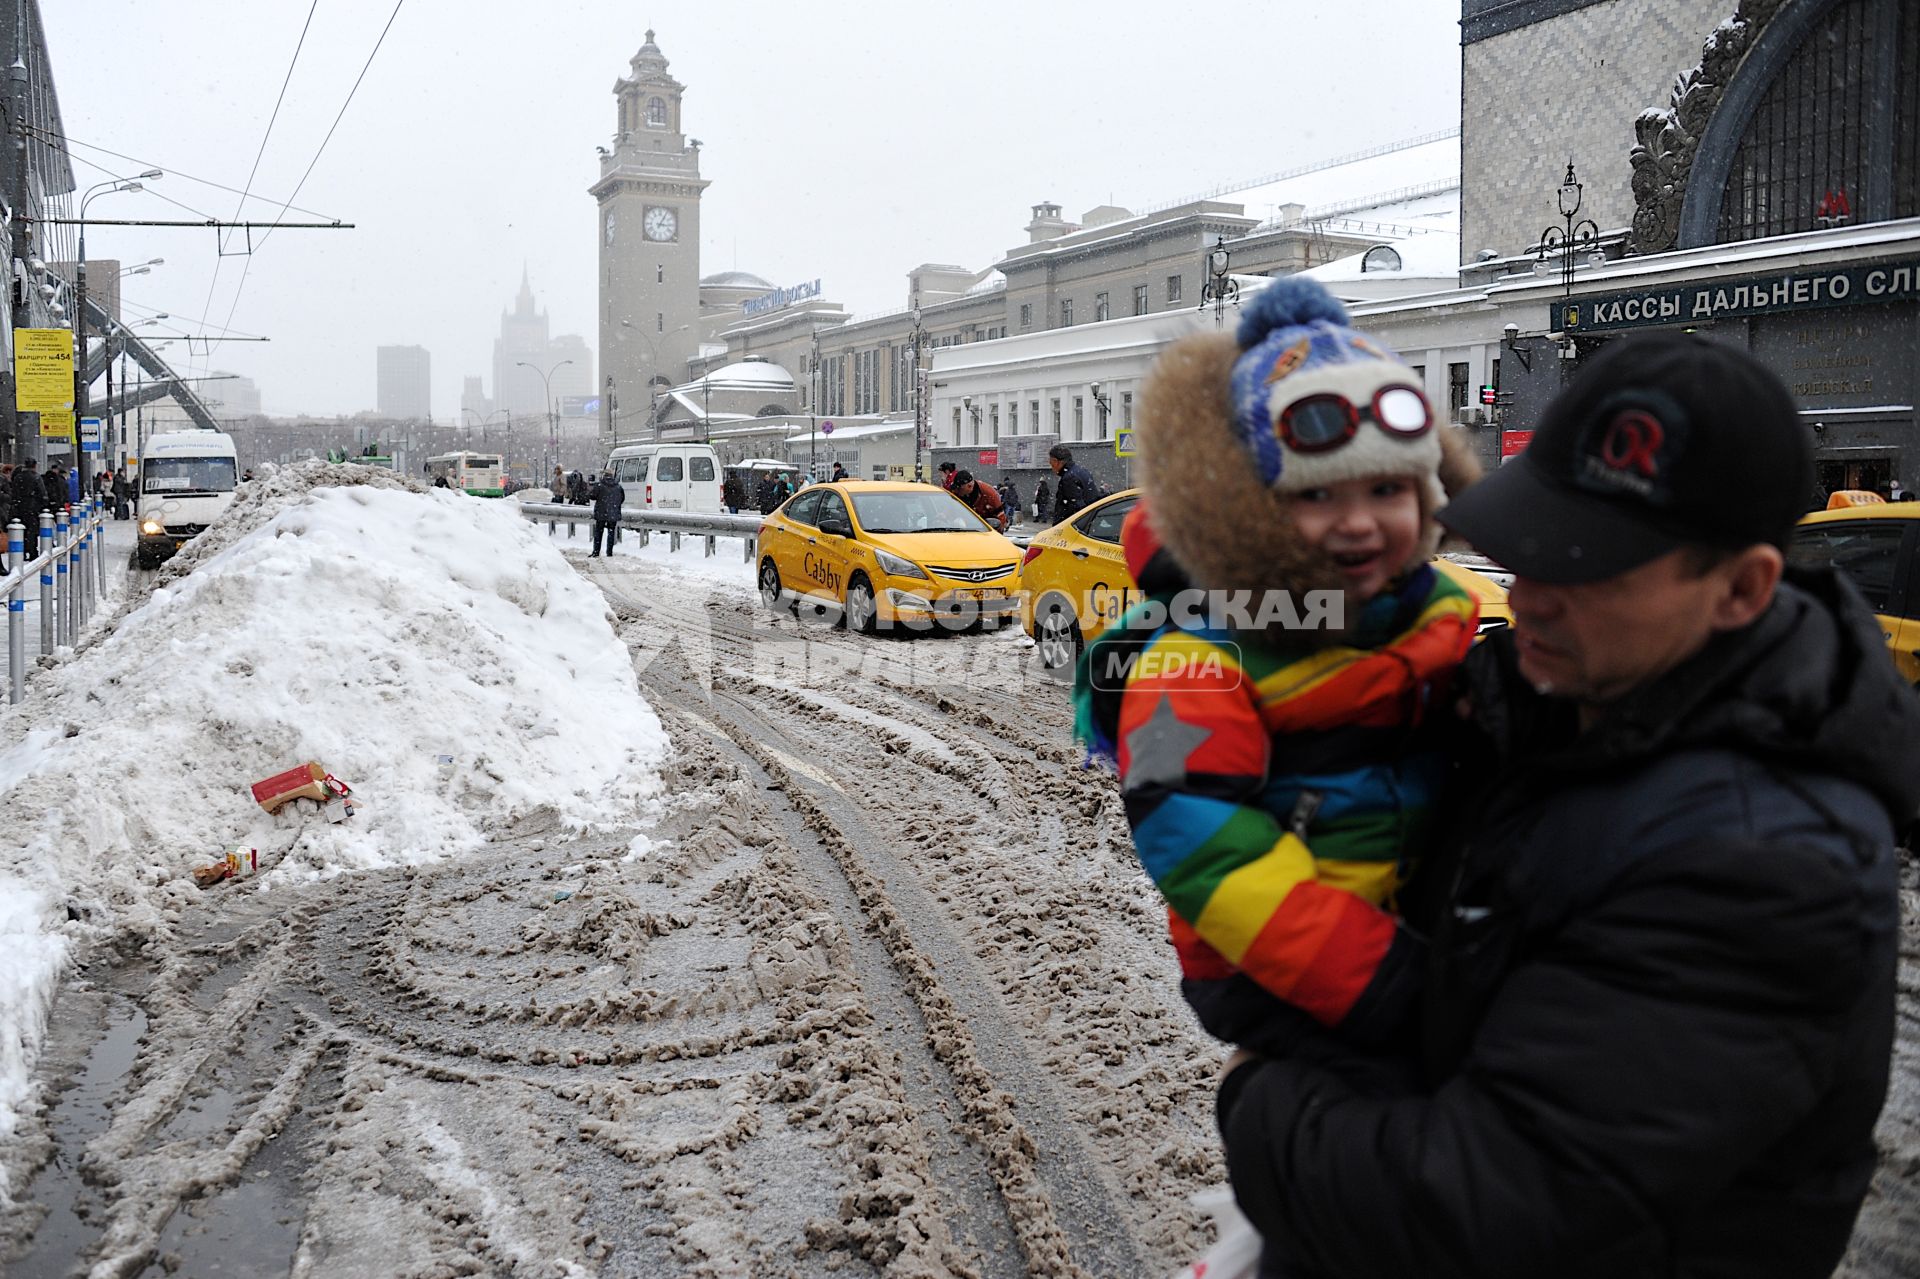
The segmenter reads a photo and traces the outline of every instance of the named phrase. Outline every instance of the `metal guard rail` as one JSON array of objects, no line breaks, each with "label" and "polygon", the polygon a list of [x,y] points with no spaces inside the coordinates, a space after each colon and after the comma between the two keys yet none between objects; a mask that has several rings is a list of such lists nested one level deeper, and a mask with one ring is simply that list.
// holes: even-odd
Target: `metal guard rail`
[{"label": "metal guard rail", "polygon": [[38,546],[45,548],[31,560],[23,562],[25,527],[18,519],[6,526],[10,570],[0,578],[0,597],[6,600],[9,668],[9,703],[23,701],[25,682],[25,625],[26,591],[35,574],[39,576],[40,644],[42,654],[75,643],[106,594],[101,560],[105,550],[103,526],[108,515],[105,501],[96,497],[82,503],[39,515]]},{"label": "metal guard rail", "polygon": [[[645,546],[647,536],[654,532],[669,533],[672,549],[679,550],[679,538],[684,535],[700,536],[706,539],[705,556],[715,555],[715,540],[719,537],[739,537],[747,540],[743,558],[751,561],[755,540],[765,517],[759,514],[692,513],[661,511],[623,511],[619,523],[624,527],[641,531]],[[548,522],[550,532],[556,523],[563,521],[573,524],[593,521],[593,509],[589,504],[520,503],[523,512],[529,520]],[[1008,540],[1023,550],[1029,545],[1029,538],[1010,536]]]}]

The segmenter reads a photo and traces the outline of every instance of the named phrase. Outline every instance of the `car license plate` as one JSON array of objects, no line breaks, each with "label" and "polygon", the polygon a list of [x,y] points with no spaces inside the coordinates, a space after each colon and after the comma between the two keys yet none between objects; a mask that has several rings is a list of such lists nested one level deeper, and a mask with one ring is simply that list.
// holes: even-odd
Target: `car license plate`
[{"label": "car license plate", "polygon": [[966,598],[977,600],[996,600],[1005,598],[1004,588],[982,588],[980,589],[969,589],[964,592]]}]

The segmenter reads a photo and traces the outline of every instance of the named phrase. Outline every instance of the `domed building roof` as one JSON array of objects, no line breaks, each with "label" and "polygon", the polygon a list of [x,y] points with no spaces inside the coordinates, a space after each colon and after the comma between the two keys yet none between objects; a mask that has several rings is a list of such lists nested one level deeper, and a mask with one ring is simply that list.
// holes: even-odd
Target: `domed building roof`
[{"label": "domed building roof", "polygon": [[770,282],[749,272],[733,270],[704,277],[698,282],[703,286],[738,288],[753,288],[769,290],[774,287]]},{"label": "domed building roof", "polygon": [[707,375],[712,383],[751,384],[761,386],[788,389],[795,387],[793,375],[782,366],[762,359],[749,359],[727,365]]}]

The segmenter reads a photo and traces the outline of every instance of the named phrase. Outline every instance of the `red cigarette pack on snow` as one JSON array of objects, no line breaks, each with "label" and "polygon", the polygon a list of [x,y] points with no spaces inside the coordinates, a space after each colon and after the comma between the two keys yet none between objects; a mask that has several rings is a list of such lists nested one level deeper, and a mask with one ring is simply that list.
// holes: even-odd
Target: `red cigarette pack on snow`
[{"label": "red cigarette pack on snow", "polygon": [[253,797],[267,812],[272,813],[291,800],[302,798],[325,800],[329,795],[326,780],[328,775],[324,767],[314,762],[309,762],[255,783],[251,787]]}]

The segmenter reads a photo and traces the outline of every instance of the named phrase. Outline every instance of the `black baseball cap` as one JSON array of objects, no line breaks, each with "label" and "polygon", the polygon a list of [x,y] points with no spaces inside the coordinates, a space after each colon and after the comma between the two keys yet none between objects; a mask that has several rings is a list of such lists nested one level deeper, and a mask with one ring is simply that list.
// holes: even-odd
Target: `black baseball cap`
[{"label": "black baseball cap", "polygon": [[1571,383],[1549,404],[1526,451],[1453,498],[1436,516],[1439,523],[1520,576],[1547,583],[1580,583],[1612,578],[1686,544],[1735,549],[1759,543],[1784,545],[1807,502],[1814,478],[1810,443],[1790,394],[1777,375],[1745,350],[1696,334],[1673,333],[1614,340],[1586,361]]}]

